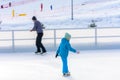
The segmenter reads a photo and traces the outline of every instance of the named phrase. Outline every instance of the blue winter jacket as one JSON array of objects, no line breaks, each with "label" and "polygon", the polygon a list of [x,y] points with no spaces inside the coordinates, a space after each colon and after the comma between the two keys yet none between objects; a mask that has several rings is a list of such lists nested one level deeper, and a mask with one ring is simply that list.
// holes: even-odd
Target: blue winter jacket
[{"label": "blue winter jacket", "polygon": [[61,56],[62,57],[66,57],[64,58],[68,57],[69,50],[70,51],[71,51],[75,53],[76,51],[76,50],[72,48],[69,42],[70,41],[65,38],[62,38],[61,42],[58,49],[56,53],[59,53],[57,54]]}]

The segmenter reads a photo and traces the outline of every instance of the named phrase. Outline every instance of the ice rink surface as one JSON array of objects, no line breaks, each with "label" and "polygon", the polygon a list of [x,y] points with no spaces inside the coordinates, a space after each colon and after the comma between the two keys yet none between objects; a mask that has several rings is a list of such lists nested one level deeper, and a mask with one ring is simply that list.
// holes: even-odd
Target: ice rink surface
[{"label": "ice rink surface", "polygon": [[0,53],[0,80],[120,80],[119,74],[120,72],[120,50],[92,50],[88,51],[80,51],[80,54],[75,54],[70,52],[70,54],[68,58],[69,68],[71,75],[70,77],[63,77],[61,71],[61,65],[62,67],[61,61],[59,57],[57,58],[53,57],[55,56],[55,52],[49,52],[45,55],[44,56],[40,55],[35,55],[35,54],[31,52],[25,53]]}]

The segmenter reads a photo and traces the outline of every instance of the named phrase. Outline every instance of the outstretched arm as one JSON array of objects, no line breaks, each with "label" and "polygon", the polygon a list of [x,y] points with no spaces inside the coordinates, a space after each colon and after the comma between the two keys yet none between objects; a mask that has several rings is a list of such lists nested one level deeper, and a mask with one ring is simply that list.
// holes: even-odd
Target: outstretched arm
[{"label": "outstretched arm", "polygon": [[69,42],[67,44],[68,51],[69,50],[75,53],[77,52],[76,49],[72,48]]},{"label": "outstretched arm", "polygon": [[34,27],[29,31],[36,31],[37,25],[36,21],[34,24]]},{"label": "outstretched arm", "polygon": [[80,52],[75,49],[71,47],[70,43],[68,41],[68,49],[73,52],[79,54]]}]

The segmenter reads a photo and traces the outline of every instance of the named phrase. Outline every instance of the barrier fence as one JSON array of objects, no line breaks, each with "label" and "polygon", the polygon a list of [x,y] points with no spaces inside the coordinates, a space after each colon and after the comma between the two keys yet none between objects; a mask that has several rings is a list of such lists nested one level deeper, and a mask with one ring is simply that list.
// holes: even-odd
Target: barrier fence
[{"label": "barrier fence", "polygon": [[[77,48],[78,49],[86,49],[84,50],[91,49],[97,49],[114,48],[120,48],[117,46],[120,46],[120,28],[118,27],[111,28],[109,27],[105,27],[103,28],[73,28],[67,29],[69,28],[59,29],[45,29],[44,32],[44,36],[42,41],[45,46],[47,49],[48,50],[56,50],[59,44],[62,37],[64,37],[64,34],[67,32],[71,34],[72,35],[72,39],[70,41],[73,47]],[[19,52],[30,51],[34,51],[36,50],[35,45],[36,32],[31,32],[28,30],[0,30],[0,52]]]}]

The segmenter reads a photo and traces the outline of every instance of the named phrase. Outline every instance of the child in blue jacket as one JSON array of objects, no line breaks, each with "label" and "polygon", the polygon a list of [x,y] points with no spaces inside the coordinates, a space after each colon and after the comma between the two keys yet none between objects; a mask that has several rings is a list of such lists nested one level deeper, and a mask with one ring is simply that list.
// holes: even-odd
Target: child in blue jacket
[{"label": "child in blue jacket", "polygon": [[66,33],[64,37],[65,38],[62,38],[61,42],[58,49],[56,53],[56,59],[58,55],[60,56],[63,64],[63,69],[62,70],[63,76],[70,76],[70,73],[68,69],[67,58],[70,50],[71,51],[75,53],[80,53],[73,48],[71,46],[69,42],[71,38],[71,35],[68,33]]}]

